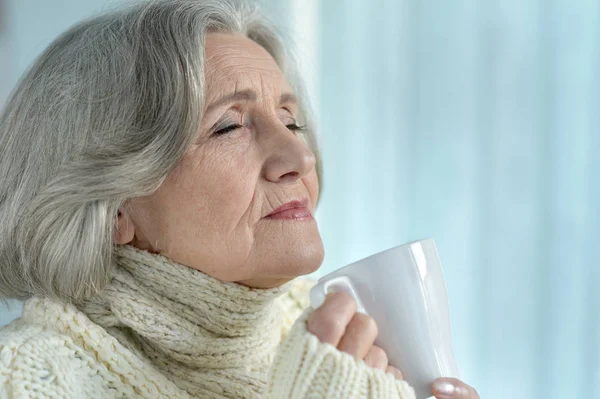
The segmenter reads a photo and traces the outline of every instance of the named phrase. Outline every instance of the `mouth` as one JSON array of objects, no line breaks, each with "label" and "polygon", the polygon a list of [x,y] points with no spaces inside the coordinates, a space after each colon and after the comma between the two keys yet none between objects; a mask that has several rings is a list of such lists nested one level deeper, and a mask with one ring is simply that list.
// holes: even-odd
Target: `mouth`
[{"label": "mouth", "polygon": [[300,200],[293,200],[279,207],[265,217],[266,219],[279,220],[312,220],[313,218],[312,214],[308,206],[309,202],[307,198],[304,198]]}]

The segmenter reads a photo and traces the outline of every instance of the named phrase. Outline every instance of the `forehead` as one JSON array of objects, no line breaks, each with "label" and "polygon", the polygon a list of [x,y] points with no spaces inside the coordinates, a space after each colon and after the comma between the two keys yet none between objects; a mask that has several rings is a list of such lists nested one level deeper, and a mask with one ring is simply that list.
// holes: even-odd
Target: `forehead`
[{"label": "forehead", "polygon": [[209,93],[216,90],[223,90],[225,86],[234,85],[235,90],[242,90],[258,85],[267,85],[276,88],[280,91],[284,89],[289,90],[290,86],[272,56],[261,46],[252,40],[242,35],[238,34],[210,33],[207,37],[205,45],[205,60],[207,89]]}]

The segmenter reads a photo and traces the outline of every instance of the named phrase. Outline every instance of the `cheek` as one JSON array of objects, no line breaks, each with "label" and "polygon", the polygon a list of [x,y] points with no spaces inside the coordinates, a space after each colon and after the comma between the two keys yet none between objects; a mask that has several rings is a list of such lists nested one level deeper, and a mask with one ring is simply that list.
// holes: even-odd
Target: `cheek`
[{"label": "cheek", "polygon": [[317,175],[314,169],[305,176],[302,180],[308,192],[310,199],[313,211],[316,206],[319,194],[319,184]]},{"label": "cheek", "polygon": [[184,165],[184,176],[180,178],[181,184],[188,189],[188,201],[195,202],[207,211],[209,220],[214,224],[212,228],[220,230],[231,230],[233,224],[238,224],[248,210],[254,197],[256,177],[260,170],[255,164],[251,152],[242,153],[224,148],[216,148],[212,151],[206,152],[204,156],[191,156],[189,161],[190,165]]}]

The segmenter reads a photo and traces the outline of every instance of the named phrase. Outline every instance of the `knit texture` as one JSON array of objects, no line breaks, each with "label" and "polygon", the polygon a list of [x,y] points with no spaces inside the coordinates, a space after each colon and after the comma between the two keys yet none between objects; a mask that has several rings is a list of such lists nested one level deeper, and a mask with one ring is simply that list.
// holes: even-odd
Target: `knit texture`
[{"label": "knit texture", "polygon": [[306,322],[312,310],[307,309],[297,320],[287,338],[283,342],[272,366],[266,391],[266,398],[316,398],[406,399],[415,399],[414,390],[404,381],[399,381],[392,375],[381,370],[369,367],[362,361],[357,361],[350,355],[340,351],[332,345],[321,343],[316,336],[309,333],[306,328]]},{"label": "knit texture", "polygon": [[333,398],[414,399],[414,393],[407,384],[380,370],[376,370],[329,345],[321,342],[306,330],[306,319],[310,314],[308,292],[313,283],[305,279],[298,279],[274,289],[253,289],[234,283],[222,282],[194,269],[173,262],[164,257],[121,245],[115,252],[115,264],[111,283],[91,300],[77,307],[47,298],[32,298],[25,303],[22,317],[0,331],[0,398],[261,398],[270,399]]},{"label": "knit texture", "polygon": [[268,371],[281,337],[281,315],[278,308],[273,305],[274,300],[289,290],[289,286],[272,289],[252,289],[239,284],[222,282],[194,269],[174,263],[165,257],[138,250],[130,246],[124,246],[117,249],[115,258],[117,265],[110,285],[81,309],[94,322],[103,327],[121,343],[139,356],[149,359],[158,370],[178,386],[193,396],[205,398],[259,398],[266,382]]}]

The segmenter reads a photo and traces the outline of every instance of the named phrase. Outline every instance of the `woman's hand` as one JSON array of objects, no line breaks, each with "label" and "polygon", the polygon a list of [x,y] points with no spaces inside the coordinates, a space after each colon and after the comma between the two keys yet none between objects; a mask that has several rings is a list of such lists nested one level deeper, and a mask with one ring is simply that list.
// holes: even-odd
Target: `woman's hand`
[{"label": "woman's hand", "polygon": [[[402,373],[397,369],[388,365],[388,359],[384,350],[373,344],[377,336],[378,330],[376,322],[369,316],[356,312],[356,302],[347,294],[343,292],[329,294],[322,306],[315,310],[310,316],[307,323],[307,330],[318,337],[321,342],[328,343],[349,354],[358,360],[362,360],[371,367],[383,370],[394,375],[397,379],[402,379]],[[481,399],[475,389],[456,379],[442,378],[435,381],[431,389],[437,399]]]},{"label": "woman's hand", "polygon": [[440,378],[433,383],[432,390],[436,398],[441,399],[481,399],[475,389],[459,380],[451,378]]},{"label": "woman's hand", "polygon": [[307,323],[307,329],[324,343],[329,343],[341,351],[349,354],[358,360],[362,360],[371,367],[383,370],[394,375],[398,379],[402,379],[402,373],[397,369],[388,365],[388,359],[384,350],[377,346],[373,345],[378,333],[378,328],[374,319],[364,314],[356,312],[356,302],[347,294],[343,292],[329,294],[322,306],[315,310],[310,316]]}]

